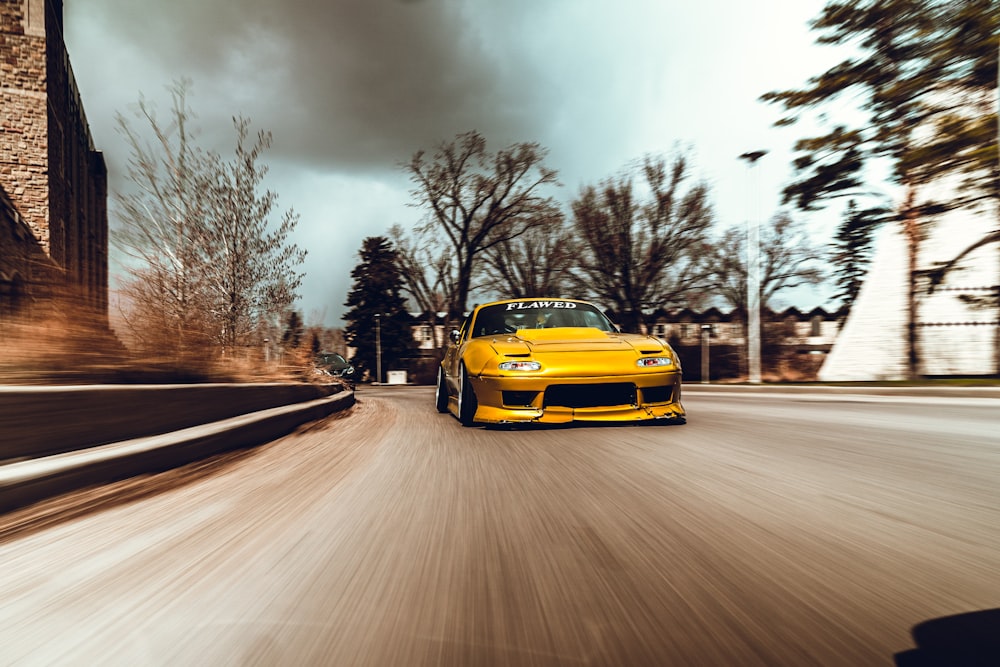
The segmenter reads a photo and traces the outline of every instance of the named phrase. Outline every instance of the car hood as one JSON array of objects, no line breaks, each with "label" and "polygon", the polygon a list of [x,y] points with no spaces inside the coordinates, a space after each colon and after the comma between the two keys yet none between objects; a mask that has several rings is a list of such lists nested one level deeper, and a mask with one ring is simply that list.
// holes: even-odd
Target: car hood
[{"label": "car hood", "polygon": [[609,333],[595,328],[567,327],[568,328],[522,329],[507,338],[493,340],[493,346],[497,353],[507,356],[519,356],[552,352],[609,352],[618,351],[642,354],[655,354],[664,353],[667,348],[658,340],[649,336],[633,334]]}]

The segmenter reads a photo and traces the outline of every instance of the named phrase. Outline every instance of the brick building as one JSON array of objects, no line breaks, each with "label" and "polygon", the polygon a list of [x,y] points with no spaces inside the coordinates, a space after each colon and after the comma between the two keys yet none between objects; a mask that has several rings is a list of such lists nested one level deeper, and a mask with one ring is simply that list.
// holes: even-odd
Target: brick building
[{"label": "brick building", "polygon": [[107,175],[103,155],[95,149],[63,39],[62,0],[0,0],[0,318],[32,319],[43,315],[47,304],[66,312],[64,299],[72,298],[72,308],[87,311],[88,319],[107,322],[108,275]]}]

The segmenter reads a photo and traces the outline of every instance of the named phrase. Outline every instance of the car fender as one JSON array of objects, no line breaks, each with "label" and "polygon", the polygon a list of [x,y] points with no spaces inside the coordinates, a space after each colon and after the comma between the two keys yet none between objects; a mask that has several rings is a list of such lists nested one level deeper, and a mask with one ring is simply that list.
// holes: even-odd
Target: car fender
[{"label": "car fender", "polygon": [[474,340],[469,342],[462,355],[462,360],[470,376],[479,376],[489,364],[495,363],[498,355],[489,343],[489,341],[483,340]]}]

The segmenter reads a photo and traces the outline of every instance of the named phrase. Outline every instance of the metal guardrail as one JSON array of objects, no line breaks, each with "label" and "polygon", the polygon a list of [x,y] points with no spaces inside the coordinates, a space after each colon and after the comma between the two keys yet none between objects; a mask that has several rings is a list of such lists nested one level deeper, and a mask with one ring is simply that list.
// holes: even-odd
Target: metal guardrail
[{"label": "metal guardrail", "polygon": [[[259,445],[287,434],[300,425],[350,407],[355,402],[354,391],[331,386],[328,395],[310,396],[282,391],[282,385],[271,386],[276,406],[233,412],[234,400],[241,396],[237,385],[215,385],[218,396],[230,394],[229,400],[220,401],[220,411],[199,412],[199,420],[191,424],[191,414],[177,415],[170,428],[166,401],[163,406],[166,417],[155,415],[153,431],[141,424],[150,414],[128,409],[128,393],[102,392],[118,401],[118,411],[117,433],[134,433],[145,430],[145,435],[110,440],[108,433],[92,433],[89,440],[102,440],[103,444],[82,445],[93,425],[82,419],[59,420],[57,414],[50,417],[44,430],[48,438],[57,439],[61,436],[78,446],[67,449],[65,444],[22,450],[23,457],[0,464],[0,512],[4,512],[77,489],[103,484],[133,476],[166,470],[227,451]],[[10,417],[9,404],[3,401],[0,406],[9,408],[6,415],[0,415],[0,446],[5,446]],[[133,398],[141,395],[143,406],[148,404],[149,393],[166,388],[131,388]],[[189,392],[204,398],[195,388],[205,389],[206,385],[190,385]],[[34,388],[36,398],[45,394],[45,388]],[[8,394],[15,393],[9,388],[0,388]],[[88,388],[74,388],[85,393]],[[298,395],[298,400],[287,400]]]}]

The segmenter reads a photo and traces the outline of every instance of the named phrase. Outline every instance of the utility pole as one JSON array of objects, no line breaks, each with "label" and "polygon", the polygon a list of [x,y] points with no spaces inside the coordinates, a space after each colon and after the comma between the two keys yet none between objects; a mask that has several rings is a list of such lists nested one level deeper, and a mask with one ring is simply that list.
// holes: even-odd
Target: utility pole
[{"label": "utility pole", "polygon": [[382,362],[381,339],[381,327],[380,325],[381,313],[375,313],[376,327],[376,344],[377,376],[374,384],[381,384],[382,374]]},{"label": "utility pole", "polygon": [[712,329],[712,324],[701,324],[702,339],[701,352],[701,384],[707,384],[710,380],[710,337]]},{"label": "utility pole", "polygon": [[[748,381],[752,384],[761,384],[761,353],[760,286],[759,207],[758,203],[759,195],[757,183],[749,178],[753,202],[748,220],[747,263],[747,311]],[[758,160],[766,154],[767,150],[757,150],[744,153],[738,156],[748,162],[748,172],[753,173],[753,168]]]}]

